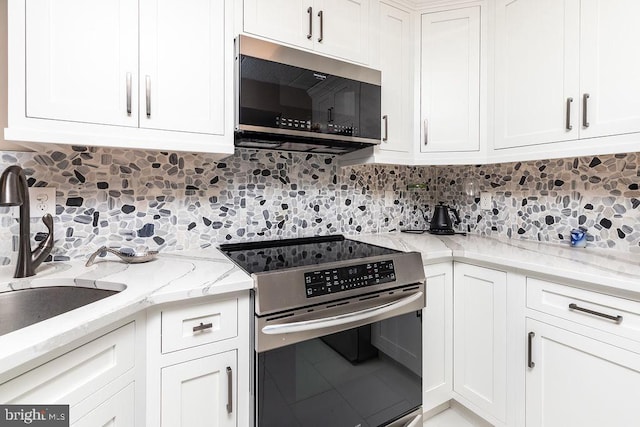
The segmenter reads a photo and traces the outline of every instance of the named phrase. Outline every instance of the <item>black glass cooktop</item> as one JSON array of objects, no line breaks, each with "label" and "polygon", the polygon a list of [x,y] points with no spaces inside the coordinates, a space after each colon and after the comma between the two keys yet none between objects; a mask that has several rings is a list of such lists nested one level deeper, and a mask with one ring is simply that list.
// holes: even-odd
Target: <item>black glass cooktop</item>
[{"label": "black glass cooktop", "polygon": [[399,251],[347,239],[340,235],[294,239],[290,239],[232,244],[225,244],[220,246],[220,250],[228,257],[249,274],[327,263],[352,259],[355,263],[362,262],[362,258],[399,253]]}]

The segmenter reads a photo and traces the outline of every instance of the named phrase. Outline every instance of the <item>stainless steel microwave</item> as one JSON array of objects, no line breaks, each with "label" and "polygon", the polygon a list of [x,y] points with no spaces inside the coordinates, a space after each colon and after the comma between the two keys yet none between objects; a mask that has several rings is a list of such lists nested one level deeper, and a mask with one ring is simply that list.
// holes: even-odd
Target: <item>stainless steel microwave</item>
[{"label": "stainless steel microwave", "polygon": [[379,71],[241,35],[236,39],[236,112],[235,145],[241,147],[336,154],[343,154],[380,143],[381,127],[381,75]]}]

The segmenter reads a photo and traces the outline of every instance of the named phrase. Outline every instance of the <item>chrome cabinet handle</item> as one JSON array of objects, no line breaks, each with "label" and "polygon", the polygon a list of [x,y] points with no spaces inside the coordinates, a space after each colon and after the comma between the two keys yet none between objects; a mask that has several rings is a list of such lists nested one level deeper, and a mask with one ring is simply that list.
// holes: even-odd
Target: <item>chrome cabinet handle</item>
[{"label": "chrome cabinet handle", "polygon": [[320,25],[320,35],[318,39],[318,42],[322,42],[323,40],[323,12],[322,10],[318,12],[319,21]]},{"label": "chrome cabinet handle", "polygon": [[203,324],[201,321],[200,324],[196,326],[193,327],[193,332],[198,332],[203,331],[207,329],[211,329],[213,325],[212,324],[212,323]]},{"label": "chrome cabinet handle", "polygon": [[146,75],[146,114],[147,118],[151,118],[151,85],[150,76]]},{"label": "chrome cabinet handle", "polygon": [[313,19],[313,15],[312,11],[313,11],[312,7],[308,7],[307,11],[309,19],[309,27],[308,25],[309,30],[307,35],[307,39],[311,39],[312,37]]},{"label": "chrome cabinet handle", "polygon": [[231,414],[233,409],[233,375],[232,368],[227,366],[226,371],[227,375],[228,391],[227,402],[226,409],[228,414]]},{"label": "chrome cabinet handle", "polygon": [[385,124],[384,127],[384,136],[382,139],[383,142],[387,142],[388,138],[388,116],[384,114],[383,119]]},{"label": "chrome cabinet handle", "polygon": [[126,72],[126,105],[127,115],[131,117],[132,111],[132,75],[129,71],[127,74]]},{"label": "chrome cabinet handle", "polygon": [[528,337],[528,367],[530,368],[534,368],[535,364],[532,359],[532,343],[534,336],[535,338],[535,333],[533,332],[529,332]]},{"label": "chrome cabinet handle", "polygon": [[566,103],[566,130],[571,131],[573,127],[572,128],[571,121],[571,106],[573,101],[573,97],[568,97]]},{"label": "chrome cabinet handle", "polygon": [[622,322],[623,318],[621,315],[614,316],[595,311],[581,307],[574,303],[568,305],[568,309],[582,312],[601,317],[606,319],[611,320],[619,324]]},{"label": "chrome cabinet handle", "polygon": [[427,119],[424,119],[423,127],[424,133],[424,145],[427,146],[428,144],[428,123]]},{"label": "chrome cabinet handle", "polygon": [[583,96],[583,127],[587,129],[590,125],[588,121],[588,101],[590,97],[591,96],[587,93],[586,92]]},{"label": "chrome cabinet handle", "polygon": [[261,329],[263,333],[269,335],[275,335],[298,332],[315,330],[352,323],[357,321],[369,319],[382,314],[390,312],[412,303],[424,297],[424,293],[420,291],[407,297],[388,303],[378,306],[350,313],[319,319],[265,326]]}]

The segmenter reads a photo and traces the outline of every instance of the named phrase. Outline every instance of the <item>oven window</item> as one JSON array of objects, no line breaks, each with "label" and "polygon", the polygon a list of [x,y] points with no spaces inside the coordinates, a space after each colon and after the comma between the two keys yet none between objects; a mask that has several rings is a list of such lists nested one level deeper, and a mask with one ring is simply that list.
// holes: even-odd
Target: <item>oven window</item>
[{"label": "oven window", "polygon": [[421,406],[421,319],[417,311],[379,322],[257,354],[257,388],[256,411],[258,427],[309,426],[343,426],[347,427],[384,426]]}]

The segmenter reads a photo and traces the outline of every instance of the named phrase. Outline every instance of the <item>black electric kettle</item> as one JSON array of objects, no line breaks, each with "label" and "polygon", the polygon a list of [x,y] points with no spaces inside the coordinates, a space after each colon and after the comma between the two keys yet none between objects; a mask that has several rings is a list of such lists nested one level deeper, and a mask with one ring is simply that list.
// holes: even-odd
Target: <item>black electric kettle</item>
[{"label": "black electric kettle", "polygon": [[447,235],[456,234],[452,224],[450,211],[455,215],[455,225],[459,225],[461,221],[458,213],[456,209],[445,205],[441,202],[435,208],[430,224],[429,232],[432,234],[443,235]]}]

